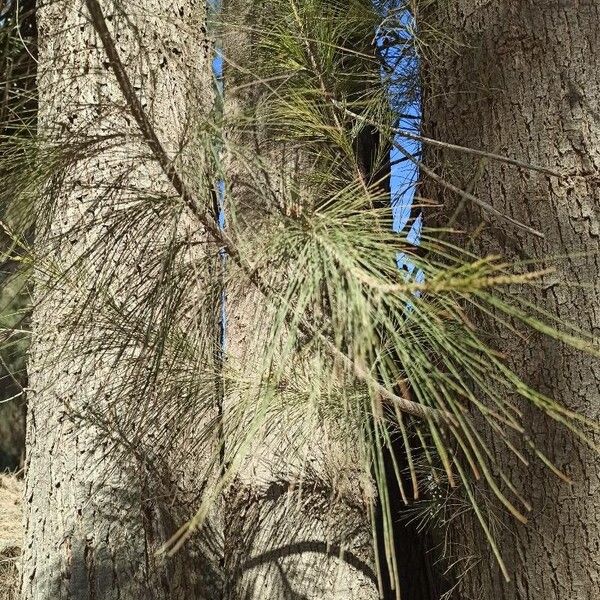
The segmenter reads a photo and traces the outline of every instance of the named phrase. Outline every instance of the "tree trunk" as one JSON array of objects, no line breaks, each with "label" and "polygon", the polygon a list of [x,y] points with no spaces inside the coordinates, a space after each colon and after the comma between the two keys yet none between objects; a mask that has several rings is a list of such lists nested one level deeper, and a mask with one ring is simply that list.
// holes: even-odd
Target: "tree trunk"
[{"label": "tree trunk", "polygon": [[[543,262],[550,257],[569,256],[552,261],[558,269],[539,286],[522,293],[558,318],[596,336],[600,331],[600,193],[599,180],[600,158],[600,83],[597,76],[600,68],[600,1],[531,0],[527,2],[461,0],[437,3],[428,15],[422,15],[422,31],[429,17],[448,37],[424,63],[424,134],[442,141],[477,148],[559,170],[564,176],[557,178],[491,161],[482,162],[465,154],[426,150],[426,162],[453,183],[469,190],[502,212],[543,232],[543,240],[485,214],[475,205],[465,205],[454,227],[466,232],[464,239],[482,254],[501,253],[513,259],[530,258]],[[528,406],[523,419],[534,441],[573,481],[572,487],[562,482],[537,460],[528,469],[506,453],[496,435],[485,439],[509,475],[532,502],[533,510],[528,526],[499,531],[499,542],[513,580],[507,584],[490,562],[480,533],[474,543],[484,559],[464,580],[463,598],[501,598],[507,600],[594,600],[600,589],[600,472],[596,454],[577,445],[569,433]],[[536,334],[526,342],[506,330],[495,329],[489,333],[501,337],[492,341],[527,383],[584,415],[597,420],[600,403],[598,360]],[[462,200],[432,184],[426,184],[427,194],[443,202],[444,223]],[[533,268],[545,266],[538,261]]]},{"label": "tree trunk", "polygon": [[[25,600],[193,599],[219,597],[219,532],[198,533],[181,552],[170,558],[155,553],[194,512],[204,484],[201,478],[210,449],[195,438],[202,415],[170,378],[173,368],[153,380],[143,374],[152,370],[159,352],[147,340],[188,308],[160,305],[150,316],[143,302],[165,277],[165,257],[182,240],[203,239],[183,213],[171,185],[146,146],[118,86],[113,69],[82,1],[59,0],[39,5],[39,125],[42,161],[63,161],[54,169],[46,193],[51,213],[40,207],[36,239],[38,261],[30,368],[31,395],[27,423],[25,522],[26,531],[21,594]],[[206,37],[204,3],[197,0],[143,0],[121,4],[107,0],[101,3],[120,57],[164,148],[186,168],[192,166],[193,131],[211,104],[209,44]],[[181,296],[191,305],[202,279],[194,279]],[[198,258],[189,251],[180,262]],[[174,258],[167,275],[175,278]],[[59,160],[51,147],[61,147]]]},{"label": "tree trunk", "polygon": [[[276,397],[268,401],[270,407],[230,488],[225,503],[225,567],[230,576],[225,596],[230,600],[252,599],[373,600],[379,598],[369,509],[372,498],[371,484],[359,462],[359,450],[339,432],[332,431],[330,423],[320,421],[318,407]],[[259,238],[267,229],[278,225],[255,186],[266,185],[283,211],[286,204],[285,192],[293,186],[302,187],[303,168],[308,168],[299,139],[298,144],[273,141],[274,134],[261,120],[268,115],[268,87],[257,83],[256,72],[259,32],[270,24],[270,3],[233,0],[225,3],[224,55],[225,59],[225,121],[233,130],[227,141],[236,149],[229,156],[229,183],[224,204],[229,207],[228,222],[238,239]],[[277,316],[258,292],[252,291],[250,282],[230,286],[227,299],[226,370],[233,379],[224,398],[225,422],[231,422],[240,402],[244,405],[241,429],[246,429],[260,407],[260,380],[266,374],[262,357],[269,352],[269,331]],[[250,174],[251,168],[259,172],[253,180]]]}]

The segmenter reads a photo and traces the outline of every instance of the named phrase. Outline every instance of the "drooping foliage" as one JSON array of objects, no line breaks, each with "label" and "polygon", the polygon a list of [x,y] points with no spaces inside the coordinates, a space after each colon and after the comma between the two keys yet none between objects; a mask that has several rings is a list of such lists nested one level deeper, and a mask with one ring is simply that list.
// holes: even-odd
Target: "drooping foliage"
[{"label": "drooping foliage", "polygon": [[[27,309],[29,294],[26,276],[21,268],[23,255],[20,250],[23,240],[13,234],[14,221],[18,219],[18,210],[12,202],[0,215],[0,336],[2,340],[0,358],[0,469],[15,468],[20,464],[24,446],[24,389],[27,385],[24,360],[27,344]],[[36,112],[35,71],[36,43],[35,2],[29,0],[25,2],[6,2],[0,12],[0,83],[2,88],[0,104],[0,154],[7,155],[28,144],[35,132]],[[6,193],[10,192],[11,164],[9,160],[1,162],[3,185],[8,186]],[[29,233],[18,226],[17,231],[29,240]]]},{"label": "drooping foliage", "polygon": [[[104,136],[87,123],[74,138],[55,139],[9,131],[2,140],[0,198],[11,241],[4,258],[39,270],[46,280],[72,286],[85,301],[65,325],[72,339],[95,327],[103,335],[89,338],[88,352],[103,353],[129,375],[111,393],[112,405],[91,403],[76,419],[91,419],[104,428],[116,451],[140,452],[139,442],[157,422],[164,422],[153,449],[168,448],[185,419],[196,418],[213,406],[221,388],[233,385],[246,389],[237,411],[204,424],[206,437],[219,440],[212,465],[222,463],[222,477],[205,496],[196,520],[183,528],[173,547],[206,515],[210,504],[225,487],[261,429],[283,409],[297,420],[298,437],[317,419],[358,447],[365,479],[372,480],[384,516],[383,543],[389,574],[397,581],[389,480],[383,456],[392,456],[396,483],[404,501],[441,526],[451,510],[473,510],[493,546],[493,513],[498,505],[524,522],[528,502],[498,466],[480,431],[491,427],[521,461],[528,452],[553,468],[550,460],[531,444],[518,405],[528,401],[589,443],[585,430],[591,425],[523,382],[503,362],[502,349],[472,324],[472,313],[484,313],[531,344],[539,333],[597,354],[596,340],[519,299],[522,285],[540,285],[552,265],[510,264],[495,256],[480,257],[453,243],[452,228],[424,230],[419,248],[409,241],[406,233],[393,233],[388,151],[399,144],[405,160],[418,166],[421,159],[399,143],[401,116],[418,95],[417,59],[436,32],[414,18],[422,3],[397,1],[372,4],[366,0],[272,0],[256,3],[257,20],[245,23],[215,10],[211,27],[217,41],[223,30],[235,30],[253,41],[252,63],[242,65],[221,56],[230,86],[258,93],[253,109],[229,116],[218,97],[208,117],[189,119],[192,130],[183,140],[168,140],[168,131],[154,131],[133,79],[120,73],[119,50],[105,27],[112,11],[130,11],[129,3],[114,3],[90,14],[107,54],[106,69],[114,73],[123,99],[109,110],[125,111],[136,126],[140,152],[155,162],[169,186],[136,196],[118,180],[93,193],[95,199],[77,223],[50,240],[54,253],[102,226],[107,234],[90,238],[66,267],[32,249],[31,230],[35,222],[38,235],[55,219],[56,201],[77,164],[112,145],[117,153],[123,139]],[[253,316],[265,329],[251,381],[241,381],[237,365],[205,360],[209,349],[219,353],[220,335],[214,324],[224,293],[230,302],[252,287],[263,299],[263,309]],[[131,282],[125,297],[119,271],[132,231],[138,236],[145,277]],[[229,195],[231,157],[245,166],[245,179],[252,188],[252,207]],[[272,170],[272,144],[292,148],[299,162]],[[399,254],[425,276],[417,282],[397,268]],[[176,394],[185,399],[176,414],[164,414],[164,399]],[[487,214],[507,227],[530,228],[493,212]],[[182,157],[191,147],[203,157],[191,168]],[[226,228],[219,227],[217,210],[224,189]],[[436,200],[416,195],[414,209],[427,209]],[[144,236],[162,235],[169,243],[146,244]],[[421,174],[446,187],[429,168]],[[109,240],[115,250],[108,261],[105,246]],[[257,136],[257,144],[249,151],[248,136]],[[479,200],[463,191],[465,203]],[[501,566],[501,549],[494,548]]]}]

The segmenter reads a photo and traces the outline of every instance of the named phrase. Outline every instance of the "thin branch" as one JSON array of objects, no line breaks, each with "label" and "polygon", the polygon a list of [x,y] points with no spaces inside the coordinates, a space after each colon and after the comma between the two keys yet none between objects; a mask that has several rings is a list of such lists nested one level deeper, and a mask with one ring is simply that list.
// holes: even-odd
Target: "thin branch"
[{"label": "thin branch", "polygon": [[429,168],[423,163],[415,158],[400,144],[393,142],[393,146],[401,152],[405,157],[422,171],[426,175],[447,189],[479,206],[485,211],[539,238],[545,238],[544,234],[533,228],[501,212],[490,204],[452,184]]},{"label": "thin branch", "polygon": [[535,171],[561,178],[563,175],[559,172],[548,168],[498,154],[468,147],[445,142],[413,133],[403,129],[392,127],[383,127],[382,124],[375,122],[348,109],[342,106],[339,102],[332,100],[333,103],[344,110],[348,115],[380,129],[384,128],[395,134],[415,141],[419,141],[429,145],[490,159],[495,161],[513,165],[523,169]]},{"label": "thin branch", "polygon": [[[392,141],[393,147],[400,151],[406,158],[432,179],[447,189],[476,204],[487,212],[524,230],[537,237],[544,238],[544,234],[501,212],[490,204],[450,183],[412,155],[399,143]],[[471,153],[476,155],[514,164],[530,169],[540,171],[554,175],[561,176],[545,168],[532,165],[528,165],[519,161],[498,155],[442,142],[407,132],[404,132],[405,136],[428,143],[430,142],[444,147]],[[341,109],[354,118],[381,129],[381,125],[354,112],[349,110],[334,99],[331,99],[331,103]],[[393,132],[402,132],[404,131],[394,128],[388,128]]]},{"label": "thin branch", "polygon": [[[225,231],[221,229],[209,210],[201,208],[192,193],[188,188],[161,143],[132,85],[109,30],[101,7],[98,0],[85,0],[94,28],[98,34],[128,106],[146,142],[160,166],[180,197],[217,243],[223,246],[229,255],[248,277],[255,287],[267,298],[272,298],[274,294],[252,266],[242,257],[233,239]],[[440,417],[439,411],[400,397],[390,391],[378,382],[363,368],[357,364],[307,321],[303,320],[298,325],[299,331],[305,336],[318,338],[325,346],[334,358],[338,359],[373,391],[394,404],[402,411],[420,418]]]},{"label": "thin branch", "polygon": [[548,168],[505,156],[485,151],[441,141],[430,138],[397,128],[391,128],[392,133],[411,140],[418,141],[429,145],[490,159],[499,162],[512,165],[524,169],[539,172],[560,178],[563,175],[557,171]]}]

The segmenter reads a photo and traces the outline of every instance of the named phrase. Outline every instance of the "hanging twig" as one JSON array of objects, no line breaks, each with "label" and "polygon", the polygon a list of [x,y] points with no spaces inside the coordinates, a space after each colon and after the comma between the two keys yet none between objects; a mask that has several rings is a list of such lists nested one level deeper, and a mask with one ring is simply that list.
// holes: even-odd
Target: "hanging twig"
[{"label": "hanging twig", "polygon": [[[452,184],[436,173],[422,162],[416,158],[399,143],[392,141],[393,147],[400,151],[404,157],[420,169],[423,173],[444,187],[479,206],[485,211],[524,230],[537,237],[544,238],[544,234],[501,212],[490,204]],[[407,132],[403,132],[410,138],[452,149],[471,153],[478,156],[485,157],[508,163],[558,176],[560,175],[543,167],[528,164],[510,158],[465,147],[449,144]],[[341,109],[350,116],[381,129],[381,125],[348,109],[335,99],[331,99],[332,104]],[[392,132],[398,133],[404,131],[394,128],[387,128]]]},{"label": "hanging twig", "polygon": [[502,155],[481,150],[454,144],[433,139],[398,128],[391,128],[391,132],[402,137],[430,145],[485,158],[519,167],[520,168],[534,171],[557,177],[562,177],[562,174],[549,168],[529,163]]},{"label": "hanging twig", "polygon": [[[242,270],[256,288],[266,297],[272,299],[275,295],[256,270],[242,257],[233,238],[221,229],[209,210],[201,207],[181,177],[160,141],[133,87],[107,25],[103,12],[98,0],[85,0],[94,28],[98,34],[118,82],[121,91],[145,141],[167,177],[188,208],[206,229],[215,241],[225,249],[230,257]],[[302,335],[319,339],[334,358],[339,360],[374,392],[394,404],[405,413],[421,418],[436,418],[443,416],[450,417],[434,409],[398,396],[383,386],[364,369],[358,365],[312,325],[303,319],[297,326]]]},{"label": "hanging twig", "polygon": [[523,169],[535,171],[561,178],[563,175],[559,172],[549,168],[529,163],[503,155],[441,141],[410,132],[399,128],[383,126],[383,125],[356,113],[343,106],[336,100],[332,100],[332,103],[342,109],[345,113],[354,118],[362,121],[379,129],[386,129],[393,134],[429,145],[490,159],[495,161],[513,165]]},{"label": "hanging twig", "polygon": [[452,184],[436,173],[430,168],[420,161],[416,159],[400,144],[393,142],[393,146],[401,152],[405,157],[422,171],[426,175],[447,189],[479,206],[485,211],[533,235],[540,238],[545,238],[544,234],[533,228],[501,212],[490,204]]}]

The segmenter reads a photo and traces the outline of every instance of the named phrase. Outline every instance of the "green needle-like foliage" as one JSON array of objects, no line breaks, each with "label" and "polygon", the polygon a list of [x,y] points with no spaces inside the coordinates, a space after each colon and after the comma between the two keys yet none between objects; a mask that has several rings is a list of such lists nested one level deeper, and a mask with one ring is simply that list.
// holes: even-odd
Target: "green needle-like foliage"
[{"label": "green needle-like foliage", "polygon": [[[23,437],[24,389],[27,384],[25,369],[25,355],[27,347],[27,322],[30,288],[20,250],[21,240],[19,235],[13,235],[13,231],[24,232],[18,223],[20,212],[17,201],[11,203],[10,209],[0,213],[0,345],[0,445],[0,469],[13,468],[20,463],[24,442]],[[3,6],[0,27],[0,152],[4,156],[21,150],[35,132],[36,110],[35,77],[35,21],[31,2],[27,1],[15,6]],[[22,176],[11,170],[11,160],[2,161],[2,186],[10,186],[10,178]]]},{"label": "green needle-like foliage", "polygon": [[[596,427],[526,384],[506,366],[492,331],[508,330],[533,345],[543,334],[597,356],[598,342],[585,332],[576,331],[520,299],[521,286],[542,284],[553,264],[514,264],[496,256],[480,257],[452,244],[452,230],[426,229],[418,249],[392,227],[388,157],[400,113],[413,102],[419,86],[415,61],[435,31],[417,30],[404,12],[419,9],[416,1],[376,7],[366,0],[272,0],[262,3],[266,16],[244,24],[217,11],[212,25],[215,36],[228,29],[252,40],[252,64],[238,64],[225,54],[225,94],[245,90],[255,101],[231,116],[218,96],[209,117],[189,122],[190,135],[169,158],[193,197],[193,204],[162,176],[154,194],[136,188],[123,166],[125,159],[132,173],[140,160],[160,162],[143,131],[137,132],[138,155],[120,156],[124,132],[97,135],[93,123],[82,123],[77,134],[60,140],[11,129],[1,140],[0,195],[3,230],[3,259],[23,267],[19,282],[33,269],[39,274],[36,302],[44,302],[44,291],[58,285],[76,299],[66,327],[70,340],[85,339],[85,344],[64,345],[48,361],[79,353],[102,355],[120,371],[113,388],[96,391],[104,400],[70,408],[73,419],[93,420],[119,450],[151,455],[169,451],[186,421],[203,419],[225,388],[242,390],[237,408],[205,425],[205,439],[217,440],[213,466],[223,463],[221,479],[205,497],[198,516],[181,534],[198,524],[254,443],[285,414],[300,448],[303,435],[318,422],[357,449],[364,471],[357,480],[372,482],[377,492],[365,491],[383,507],[385,556],[392,574],[396,573],[389,477],[384,458],[391,455],[397,484],[406,503],[419,507],[419,519],[443,526],[468,509],[474,512],[501,565],[501,549],[495,547],[492,514],[498,504],[524,522],[530,506],[499,466],[481,431],[490,427],[521,462],[531,453],[554,469],[551,460],[531,444],[519,405],[530,403],[589,443],[588,430]],[[251,316],[264,332],[253,351],[253,377],[249,381],[232,359],[221,366],[218,322],[223,294],[233,303],[252,289],[262,300],[262,310]],[[77,224],[59,233],[57,207],[77,166],[114,147],[117,178],[104,189],[93,189]],[[213,215],[222,180],[225,189],[226,237],[206,232],[207,215]],[[412,66],[403,71],[386,62],[374,43],[378,35]],[[239,198],[229,194],[232,163],[241,166],[248,193]],[[120,264],[131,259],[132,238],[142,277],[122,282]],[[425,274],[419,283],[395,266],[399,252]],[[7,348],[21,338],[22,321],[5,320]],[[485,332],[473,327],[473,314],[485,315],[490,326]],[[191,146],[203,157],[193,169],[184,159]],[[290,149],[287,162],[272,164],[277,147]],[[45,245],[31,244],[34,223]],[[425,409],[423,415],[405,408],[412,403]],[[127,103],[108,109],[135,112]],[[402,456],[397,456],[397,439],[402,440]]]}]

